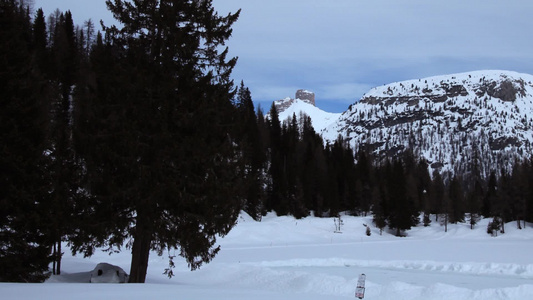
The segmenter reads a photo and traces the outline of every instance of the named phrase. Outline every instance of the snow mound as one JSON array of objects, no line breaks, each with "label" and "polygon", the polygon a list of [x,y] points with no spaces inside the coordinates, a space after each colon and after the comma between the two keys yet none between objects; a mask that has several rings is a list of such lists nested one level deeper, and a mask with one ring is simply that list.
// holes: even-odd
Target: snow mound
[{"label": "snow mound", "polygon": [[123,269],[117,266],[106,263],[99,263],[91,273],[90,279],[90,283],[124,283],[128,282],[129,277]]}]

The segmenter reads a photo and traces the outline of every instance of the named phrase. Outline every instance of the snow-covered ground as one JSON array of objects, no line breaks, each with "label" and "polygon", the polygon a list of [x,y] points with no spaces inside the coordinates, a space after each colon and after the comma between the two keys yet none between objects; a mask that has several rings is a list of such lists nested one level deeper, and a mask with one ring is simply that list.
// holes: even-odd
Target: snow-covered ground
[{"label": "snow-covered ground", "polygon": [[397,238],[386,232],[382,235],[372,226],[371,236],[366,236],[364,224],[371,224],[371,217],[343,217],[342,233],[336,233],[333,219],[278,217],[270,215],[258,223],[243,213],[237,225],[228,236],[220,240],[222,249],[213,262],[194,272],[189,271],[184,261],[178,261],[174,278],[168,279],[163,273],[168,258],[151,255],[146,284],[89,284],[89,272],[100,262],[108,262],[129,270],[130,255],[128,251],[118,254],[98,253],[90,259],[65,255],[63,262],[63,275],[53,277],[44,284],[0,284],[0,299],[116,299],[232,299],[236,300],[255,299],[306,299],[353,299],[358,275],[363,273],[367,274],[365,299],[533,299],[533,228],[518,230],[515,223],[506,223],[506,234],[493,238],[485,233],[488,220],[484,220],[473,230],[466,224],[450,225],[447,233],[434,221],[428,229],[421,226],[407,232],[407,237]]}]

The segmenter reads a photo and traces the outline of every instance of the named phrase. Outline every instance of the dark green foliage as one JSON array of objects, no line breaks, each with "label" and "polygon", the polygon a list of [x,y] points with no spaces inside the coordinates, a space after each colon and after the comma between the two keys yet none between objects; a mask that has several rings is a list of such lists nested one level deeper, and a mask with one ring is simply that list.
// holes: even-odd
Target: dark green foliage
[{"label": "dark green foliage", "polygon": [[286,163],[286,158],[282,144],[282,130],[277,109],[273,103],[269,112],[270,117],[268,122],[270,146],[270,159],[271,163],[268,171],[270,176],[267,189],[268,196],[267,205],[267,210],[274,210],[280,215],[285,215],[289,213],[288,197],[287,192]]},{"label": "dark green foliage", "polygon": [[35,56],[36,62],[39,66],[40,72],[44,74],[47,72],[49,55],[48,46],[47,31],[44,13],[42,9],[38,9],[33,23],[33,35],[32,46],[35,52]]},{"label": "dark green foliage", "polygon": [[449,196],[450,202],[451,208],[450,206],[449,222],[454,224],[460,222],[464,221],[465,210],[464,208],[465,204],[464,195],[463,189],[458,178],[454,176],[451,181],[449,185]]},{"label": "dark green foliage", "polygon": [[447,226],[449,221],[450,207],[450,203],[447,190],[442,177],[439,173],[435,171],[433,175],[433,185],[432,189],[434,197],[433,196],[432,202],[434,206],[432,210],[436,217],[436,221],[439,221],[439,218],[441,218],[440,222],[445,224],[445,231],[447,231]]},{"label": "dark green foliage", "polygon": [[[263,151],[267,154],[268,159],[267,180],[267,199],[265,203],[265,210],[273,210],[279,215],[290,214],[298,218],[305,217],[312,211],[318,216],[336,216],[342,211],[360,212],[360,206],[357,202],[356,189],[351,183],[356,177],[353,150],[340,138],[332,145],[323,146],[323,140],[313,129],[310,117],[304,114],[299,116],[295,115],[281,122],[278,115],[276,106],[272,105],[267,119],[268,141]],[[364,178],[367,183],[369,175],[367,173]],[[370,208],[368,204],[365,212]]]},{"label": "dark green foliage", "polygon": [[533,188],[533,161],[530,160],[523,163],[524,170],[525,170],[527,175],[525,179],[524,180],[526,183],[526,189],[525,214],[525,219],[524,221],[532,222],[533,220],[533,191],[532,186]]},{"label": "dark green foliage", "polygon": [[409,198],[406,181],[406,175],[404,167],[401,161],[397,160],[393,162],[391,172],[387,174],[387,179],[389,183],[389,206],[388,224],[390,228],[396,228],[396,236],[401,236],[403,230],[410,229],[413,225],[413,217],[418,216],[412,214],[415,210]]},{"label": "dark green foliage", "polygon": [[129,3],[118,1],[107,1],[108,7],[124,27],[119,30],[114,27],[106,29],[106,44],[99,40],[92,55],[93,74],[81,88],[83,97],[78,99],[77,152],[85,159],[92,197],[88,205],[87,217],[100,225],[95,229],[89,224],[80,230],[80,235],[71,239],[75,250],[91,254],[93,247],[107,245],[120,248],[127,237],[133,237],[130,282],[144,282],[150,248],[162,254],[169,249],[177,249],[193,270],[212,259],[220,249],[215,244],[217,235],[226,235],[234,224],[241,207],[239,166],[239,156],[233,138],[235,109],[231,101],[233,97],[232,86],[229,75],[237,59],[226,59],[227,49],[219,49],[231,34],[231,26],[237,19],[238,13],[222,17],[216,14],[209,1],[160,1],[152,0]]},{"label": "dark green foliage", "polygon": [[502,220],[498,217],[494,217],[492,221],[488,223],[487,229],[487,233],[493,236],[497,236],[499,231],[502,229]]},{"label": "dark green foliage", "polygon": [[47,104],[39,95],[44,88],[44,81],[34,60],[35,51],[33,46],[30,20],[26,10],[16,0],[0,0],[0,89],[0,161],[0,240],[0,281],[33,282],[40,282],[48,277],[48,265],[50,261],[48,238],[45,226],[48,220],[44,207],[49,186],[45,172],[47,162],[46,149],[47,127]]},{"label": "dark green foliage", "polygon": [[264,146],[252,99],[249,89],[241,82],[237,95],[235,103],[238,118],[237,122],[236,131],[237,142],[240,146],[240,150],[242,154],[241,164],[239,167],[244,180],[242,193],[245,200],[244,209],[250,216],[257,220],[261,220],[263,209],[263,203],[265,200],[265,194],[263,190],[266,180],[264,174],[265,174],[266,156],[264,152]]},{"label": "dark green foliage", "polygon": [[497,179],[496,175],[494,171],[492,171],[489,177],[487,185],[487,191],[483,199],[482,213],[484,217],[489,217],[494,215],[494,212],[493,207],[497,202]]},{"label": "dark green foliage", "polygon": [[79,63],[78,50],[75,30],[71,13],[69,12],[61,13],[53,26],[53,38],[51,42],[50,61],[52,62],[49,66],[49,72],[51,79],[55,84],[57,92],[55,99],[58,106],[58,112],[60,115],[60,120],[64,122],[69,117],[65,113],[68,109],[70,102],[71,89],[77,79]]},{"label": "dark green foliage", "polygon": [[300,149],[301,158],[300,181],[302,185],[303,193],[303,202],[308,210],[314,211],[315,215],[322,215],[325,209],[324,202],[327,172],[326,159],[324,153],[323,140],[314,130],[309,116],[302,116],[301,140]]},{"label": "dark green foliage", "polygon": [[[352,178],[347,178],[351,184],[347,186],[354,188],[353,192],[355,193],[355,202],[353,205],[360,208],[359,210],[364,214],[369,211],[371,206],[374,201],[374,197],[378,195],[373,194],[373,186],[375,186],[375,178],[374,178],[372,162],[370,158],[368,153],[360,150],[357,155],[357,163],[355,167],[355,171]],[[352,184],[355,180],[355,186]]]},{"label": "dark green foliage", "polygon": [[424,227],[428,227],[431,223],[431,219],[429,214],[425,213],[424,212],[423,218],[423,222],[422,220]]},{"label": "dark green foliage", "polygon": [[497,188],[497,197],[495,202],[492,207],[494,217],[499,217],[501,222],[501,232],[505,234],[505,224],[511,217],[511,206],[514,188],[511,178],[511,176],[506,170],[502,169]]},{"label": "dark green foliage", "polygon": [[80,63],[83,59],[79,56],[85,53],[78,52],[75,30],[71,12],[60,13],[53,26],[54,30],[53,38],[50,44],[49,56],[52,63],[47,71],[49,82],[49,96],[51,103],[51,115],[53,119],[51,130],[51,137],[50,142],[52,162],[49,168],[49,173],[52,183],[52,187],[50,195],[51,199],[48,209],[50,215],[54,216],[50,225],[50,233],[53,239],[53,251],[54,257],[53,274],[61,274],[61,243],[70,232],[74,230],[73,223],[77,221],[73,216],[73,210],[85,196],[85,191],[81,189],[82,182],[83,163],[76,158],[72,139],[74,118],[73,113],[72,98],[76,96],[72,91],[75,84],[79,82],[80,74]]},{"label": "dark green foliage", "polygon": [[376,227],[380,229],[380,236],[383,230],[387,225],[387,218],[386,218],[388,210],[387,209],[388,189],[387,191],[386,184],[382,181],[378,183],[378,187],[375,187],[375,192],[373,198],[372,213],[373,211],[373,221]]},{"label": "dark green foliage", "polygon": [[511,200],[509,204],[510,208],[510,213],[509,220],[517,220],[517,228],[522,229],[520,221],[525,219],[525,214],[527,209],[526,204],[526,200],[528,192],[528,176],[527,163],[522,164],[515,164],[513,167],[511,177],[510,179],[511,183],[507,191],[509,194]]},{"label": "dark green foliage", "polygon": [[473,190],[469,192],[466,201],[466,210],[468,214],[468,220],[471,226],[471,230],[476,225],[480,218],[480,210],[481,204],[484,194],[481,182],[477,179],[474,184]]}]

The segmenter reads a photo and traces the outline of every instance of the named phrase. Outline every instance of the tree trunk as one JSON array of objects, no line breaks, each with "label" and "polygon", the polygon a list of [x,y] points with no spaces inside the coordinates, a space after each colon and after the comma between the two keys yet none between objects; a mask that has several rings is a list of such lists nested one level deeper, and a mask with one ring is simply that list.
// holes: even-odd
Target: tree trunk
[{"label": "tree trunk", "polygon": [[134,240],[132,248],[132,259],[131,263],[130,272],[129,283],[144,283],[146,278],[151,241],[152,241],[152,233],[148,230],[142,228],[142,224],[138,224],[135,233]]},{"label": "tree trunk", "polygon": [[56,274],[59,275],[61,274],[61,261],[63,252],[62,254],[61,250],[61,237],[57,243],[57,258],[56,256],[57,261],[56,270]]},{"label": "tree trunk", "polygon": [[53,264],[53,268],[52,266],[53,272],[52,270],[53,274],[53,275],[57,275],[56,272],[56,261],[57,253],[56,244],[54,241],[53,246],[53,250],[52,255],[53,261],[52,259]]}]

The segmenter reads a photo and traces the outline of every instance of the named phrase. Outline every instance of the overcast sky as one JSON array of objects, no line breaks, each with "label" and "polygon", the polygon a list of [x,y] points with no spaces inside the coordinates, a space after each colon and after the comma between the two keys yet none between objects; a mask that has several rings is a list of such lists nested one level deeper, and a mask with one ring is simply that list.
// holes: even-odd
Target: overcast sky
[{"label": "overcast sky", "polygon": [[[242,8],[241,16],[235,25],[233,35],[228,44],[231,54],[240,58],[232,76],[238,84],[242,79],[250,89],[254,100],[267,111],[271,101],[294,96],[296,89],[307,89],[315,92],[318,107],[331,112],[342,112],[372,87],[398,81],[445,74],[487,69],[509,70],[533,74],[533,0],[448,0],[444,1],[412,0],[267,0],[213,0],[214,7],[223,15]],[[90,18],[97,22],[102,18],[106,24],[113,22],[112,16],[106,9],[104,0],[34,0],[36,8],[42,7],[46,16],[58,8],[63,11],[70,9],[77,25]]]}]

